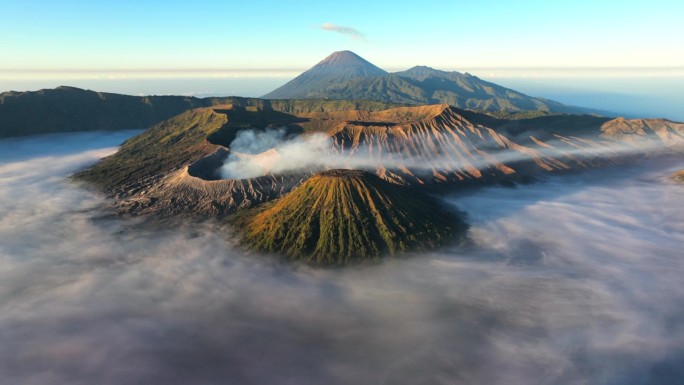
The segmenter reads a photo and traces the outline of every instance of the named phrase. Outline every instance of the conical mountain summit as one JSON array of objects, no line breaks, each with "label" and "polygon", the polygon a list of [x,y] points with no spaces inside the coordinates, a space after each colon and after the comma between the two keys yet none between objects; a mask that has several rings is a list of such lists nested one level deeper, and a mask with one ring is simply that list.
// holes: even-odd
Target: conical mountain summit
[{"label": "conical mountain summit", "polygon": [[455,214],[446,209],[435,199],[402,186],[391,184],[370,173],[358,170],[330,170],[315,175],[281,198],[253,211],[239,227],[244,230],[243,245],[255,250],[283,254],[289,259],[319,265],[343,265],[353,261],[395,254],[414,249],[427,249],[439,246],[465,231],[465,225]]},{"label": "conical mountain summit", "polygon": [[320,89],[322,89],[332,84],[337,84],[359,78],[381,76],[387,74],[387,72],[377,67],[351,51],[336,51],[314,66],[283,86],[264,96],[264,98],[275,99],[315,98]]},{"label": "conical mountain summit", "polygon": [[320,70],[326,68],[335,68],[336,71],[340,71],[343,68],[347,68],[350,72],[355,71],[356,74],[360,76],[379,75],[385,74],[387,72],[369,62],[353,52],[351,51],[345,50],[334,52],[316,65],[310,70]]}]

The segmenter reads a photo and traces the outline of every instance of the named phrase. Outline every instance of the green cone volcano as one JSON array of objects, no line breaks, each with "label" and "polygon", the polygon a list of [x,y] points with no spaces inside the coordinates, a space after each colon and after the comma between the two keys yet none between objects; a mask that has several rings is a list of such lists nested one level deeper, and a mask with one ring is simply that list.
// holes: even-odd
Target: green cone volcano
[{"label": "green cone volcano", "polygon": [[430,249],[448,242],[465,230],[465,225],[457,216],[432,198],[400,186],[391,184],[370,173],[354,170],[331,170],[315,175],[285,196],[247,215],[240,225],[244,235],[242,241],[249,248],[259,251],[279,253],[293,260],[299,260],[319,265],[341,265],[357,260],[370,259],[384,255],[393,255],[413,249]]}]

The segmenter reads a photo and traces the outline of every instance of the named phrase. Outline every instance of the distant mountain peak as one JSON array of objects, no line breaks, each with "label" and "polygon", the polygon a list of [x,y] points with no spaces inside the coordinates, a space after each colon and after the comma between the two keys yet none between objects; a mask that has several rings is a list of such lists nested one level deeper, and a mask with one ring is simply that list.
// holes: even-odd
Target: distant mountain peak
[{"label": "distant mountain peak", "polygon": [[369,62],[353,52],[345,50],[334,52],[317,64],[294,79],[283,86],[264,96],[266,98],[307,98],[333,83],[341,83],[358,78],[382,76],[387,74],[387,72]]},{"label": "distant mountain peak", "polygon": [[[431,67],[423,65],[418,65],[404,71],[399,72],[395,73],[400,76],[404,76],[414,78],[439,77],[447,76],[451,74],[451,72],[435,69]],[[452,73],[460,74],[457,71]]]},{"label": "distant mountain peak", "polygon": [[351,51],[347,50],[341,51],[336,51],[331,54],[319,63],[337,64],[338,65],[340,64],[345,65],[359,63],[368,63],[367,61],[358,55]]},{"label": "distant mountain peak", "polygon": [[412,67],[406,71],[432,71],[443,72],[445,71],[438,70],[428,66],[422,65],[417,65],[413,67]]},{"label": "distant mountain peak", "polygon": [[351,51],[345,50],[343,51],[335,51],[309,70],[307,72],[319,70],[326,70],[331,68],[340,71],[348,70],[352,68],[361,76],[375,76],[385,74],[387,72],[369,62],[353,52]]},{"label": "distant mountain peak", "polygon": [[418,65],[404,71],[389,73],[377,67],[350,50],[334,52],[314,66],[279,88],[262,97],[268,99],[327,99],[370,100],[402,104],[425,104],[446,103],[460,108],[499,113],[506,115],[526,111],[576,113],[589,111],[578,107],[566,106],[560,103],[540,98],[531,97],[511,89],[488,82],[467,73],[440,70],[424,65]]},{"label": "distant mountain peak", "polygon": [[55,88],[57,90],[61,90],[78,91],[86,91],[83,89],[71,86],[63,85],[61,85]]}]

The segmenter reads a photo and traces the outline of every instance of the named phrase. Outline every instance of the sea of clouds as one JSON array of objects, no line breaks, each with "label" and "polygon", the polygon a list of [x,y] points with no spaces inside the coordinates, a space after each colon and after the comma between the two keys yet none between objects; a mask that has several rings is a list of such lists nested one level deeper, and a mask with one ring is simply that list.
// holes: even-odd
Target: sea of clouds
[{"label": "sea of clouds", "polygon": [[229,230],[211,225],[187,224],[161,229],[107,216],[107,200],[66,179],[68,175],[112,152],[130,132],[53,135],[0,141],[0,379],[7,384],[529,384],[678,384],[684,377],[684,207],[681,200],[684,187],[668,181],[667,174],[684,166],[682,158],[545,179],[529,186],[473,190],[451,195],[446,199],[468,213],[471,226],[468,244],[366,266],[329,270],[282,264],[267,256],[250,255],[235,247]]}]

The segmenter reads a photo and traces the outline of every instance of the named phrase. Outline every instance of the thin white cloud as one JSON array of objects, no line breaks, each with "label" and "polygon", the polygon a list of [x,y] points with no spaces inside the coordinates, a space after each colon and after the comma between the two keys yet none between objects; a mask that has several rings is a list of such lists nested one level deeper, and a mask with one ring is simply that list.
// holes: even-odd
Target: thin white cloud
[{"label": "thin white cloud", "polygon": [[316,27],[322,30],[336,32],[345,35],[352,38],[354,40],[365,40],[365,35],[361,32],[355,28],[338,25],[331,23],[325,23]]}]

